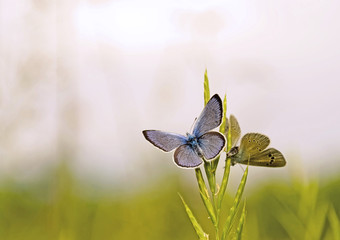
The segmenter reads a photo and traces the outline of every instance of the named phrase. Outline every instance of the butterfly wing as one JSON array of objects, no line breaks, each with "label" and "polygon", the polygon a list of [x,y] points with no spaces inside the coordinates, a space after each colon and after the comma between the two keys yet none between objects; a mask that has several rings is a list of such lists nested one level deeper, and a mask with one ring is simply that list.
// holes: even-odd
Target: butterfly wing
[{"label": "butterfly wing", "polygon": [[168,152],[180,146],[181,145],[186,144],[186,137],[182,135],[178,134],[165,132],[157,130],[145,130],[142,132],[146,140],[147,140],[155,146],[163,150],[164,151]]},{"label": "butterfly wing", "polygon": [[202,136],[198,138],[198,144],[202,151],[204,156],[207,160],[215,158],[222,150],[224,147],[226,142],[224,136],[218,132],[209,132],[202,135]]},{"label": "butterfly wing", "polygon": [[229,121],[229,125],[231,133],[231,146],[234,147],[237,143],[241,135],[241,130],[238,122],[234,115],[230,115]]},{"label": "butterfly wing", "polygon": [[203,162],[202,160],[193,149],[191,145],[185,144],[186,145],[182,145],[177,148],[174,154],[174,160],[177,165],[181,167],[189,168],[193,168],[197,167]]},{"label": "butterfly wing", "polygon": [[196,137],[200,137],[201,136],[205,133],[217,127],[221,124],[222,120],[223,112],[222,101],[220,97],[216,94],[212,96],[204,108],[202,112],[196,122],[194,126],[193,133]]},{"label": "butterfly wing", "polygon": [[270,143],[270,139],[266,136],[258,133],[247,133],[242,137],[240,145],[239,152],[240,154],[245,156],[248,160],[248,157],[258,153],[262,151],[266,148],[267,148]]},{"label": "butterfly wing", "polygon": [[239,152],[235,155],[231,157],[233,162],[236,163],[247,164],[255,166],[276,167],[281,167],[285,166],[286,162],[283,155],[277,149],[271,148],[265,150],[268,146],[271,140],[267,136],[257,133],[249,133],[244,135],[241,141]]},{"label": "butterfly wing", "polygon": [[[276,149],[272,148],[268,149],[260,152],[254,155],[250,156],[249,161],[249,165],[257,166],[272,167],[282,167],[286,165],[286,162],[284,157],[281,152]],[[248,164],[248,159],[244,158],[238,163],[244,164]]]},{"label": "butterfly wing", "polygon": [[226,156],[231,155],[233,164],[234,163],[240,163],[245,161],[249,162],[247,161],[254,155],[262,151],[269,145],[270,141],[268,137],[264,135],[257,133],[247,133],[242,137],[240,145],[237,149],[232,155],[230,150],[230,152],[226,154],[228,155]]}]

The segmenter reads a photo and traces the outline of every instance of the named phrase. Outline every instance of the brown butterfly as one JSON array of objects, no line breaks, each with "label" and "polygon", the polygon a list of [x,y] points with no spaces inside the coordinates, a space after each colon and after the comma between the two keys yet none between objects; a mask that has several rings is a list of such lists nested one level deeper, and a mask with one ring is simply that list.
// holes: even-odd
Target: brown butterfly
[{"label": "brown butterfly", "polygon": [[233,146],[227,154],[227,157],[230,157],[232,165],[234,165],[237,163],[255,166],[274,167],[282,167],[286,165],[285,158],[281,152],[274,148],[270,148],[266,149],[270,143],[270,139],[266,136],[262,134],[258,133],[248,133],[243,136],[241,140],[240,146],[235,146],[241,135],[241,131],[238,123],[235,117],[232,114],[229,119],[229,125],[231,133],[231,141]]}]

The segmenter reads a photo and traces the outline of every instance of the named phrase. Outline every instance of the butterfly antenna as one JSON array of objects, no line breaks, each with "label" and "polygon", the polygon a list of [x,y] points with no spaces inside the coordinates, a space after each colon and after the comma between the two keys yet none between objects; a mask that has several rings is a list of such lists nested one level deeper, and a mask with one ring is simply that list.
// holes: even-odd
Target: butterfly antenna
[{"label": "butterfly antenna", "polygon": [[190,129],[190,133],[194,132],[193,131],[193,128],[197,120],[197,116],[194,120],[194,121]]}]

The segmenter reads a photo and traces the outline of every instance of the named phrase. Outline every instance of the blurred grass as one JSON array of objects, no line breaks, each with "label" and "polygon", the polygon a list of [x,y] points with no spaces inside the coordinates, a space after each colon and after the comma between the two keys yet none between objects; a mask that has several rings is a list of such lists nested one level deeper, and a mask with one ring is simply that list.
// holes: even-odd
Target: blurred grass
[{"label": "blurred grass", "polygon": [[[178,176],[167,176],[141,191],[134,193],[127,193],[110,189],[97,190],[87,183],[77,180],[70,171],[66,164],[61,164],[58,168],[47,174],[39,180],[25,184],[9,179],[0,181],[0,239],[10,240],[15,239],[109,239],[143,239],[197,239],[195,234],[176,192],[180,192],[191,205],[191,209],[204,229],[213,231],[213,227],[201,202],[196,187],[180,182]],[[247,195],[247,215],[244,225],[244,234],[243,239],[337,239],[340,227],[339,223],[340,209],[340,175],[326,179],[312,179],[306,182],[299,178],[279,181],[271,181],[267,184],[251,190]],[[234,193],[226,193],[226,207],[230,209]]]}]

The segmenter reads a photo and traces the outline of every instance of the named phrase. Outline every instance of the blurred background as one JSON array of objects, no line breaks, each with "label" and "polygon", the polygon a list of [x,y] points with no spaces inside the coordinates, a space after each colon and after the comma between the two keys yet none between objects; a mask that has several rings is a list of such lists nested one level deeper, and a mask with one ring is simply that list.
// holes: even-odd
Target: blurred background
[{"label": "blurred background", "polygon": [[[141,131],[145,129],[156,129],[186,134],[203,107],[203,71],[208,70],[211,94],[227,95],[227,114],[235,114],[243,132],[260,132],[271,137],[271,146],[280,150],[286,156],[287,164],[286,168],[272,169],[251,167],[245,192],[248,209],[244,238],[252,239],[335,239],[340,213],[340,152],[338,137],[340,133],[339,88],[340,64],[340,1],[297,1],[229,0],[195,1],[77,0],[73,1],[21,0],[16,1],[0,0],[0,239],[136,239],[197,239],[176,192],[182,193],[207,232],[211,227],[200,200],[193,170],[178,169],[172,161],[172,153],[162,153],[143,138]],[[232,169],[225,210],[229,208],[243,171],[238,165]],[[218,174],[220,178],[224,166],[221,160]]]}]

